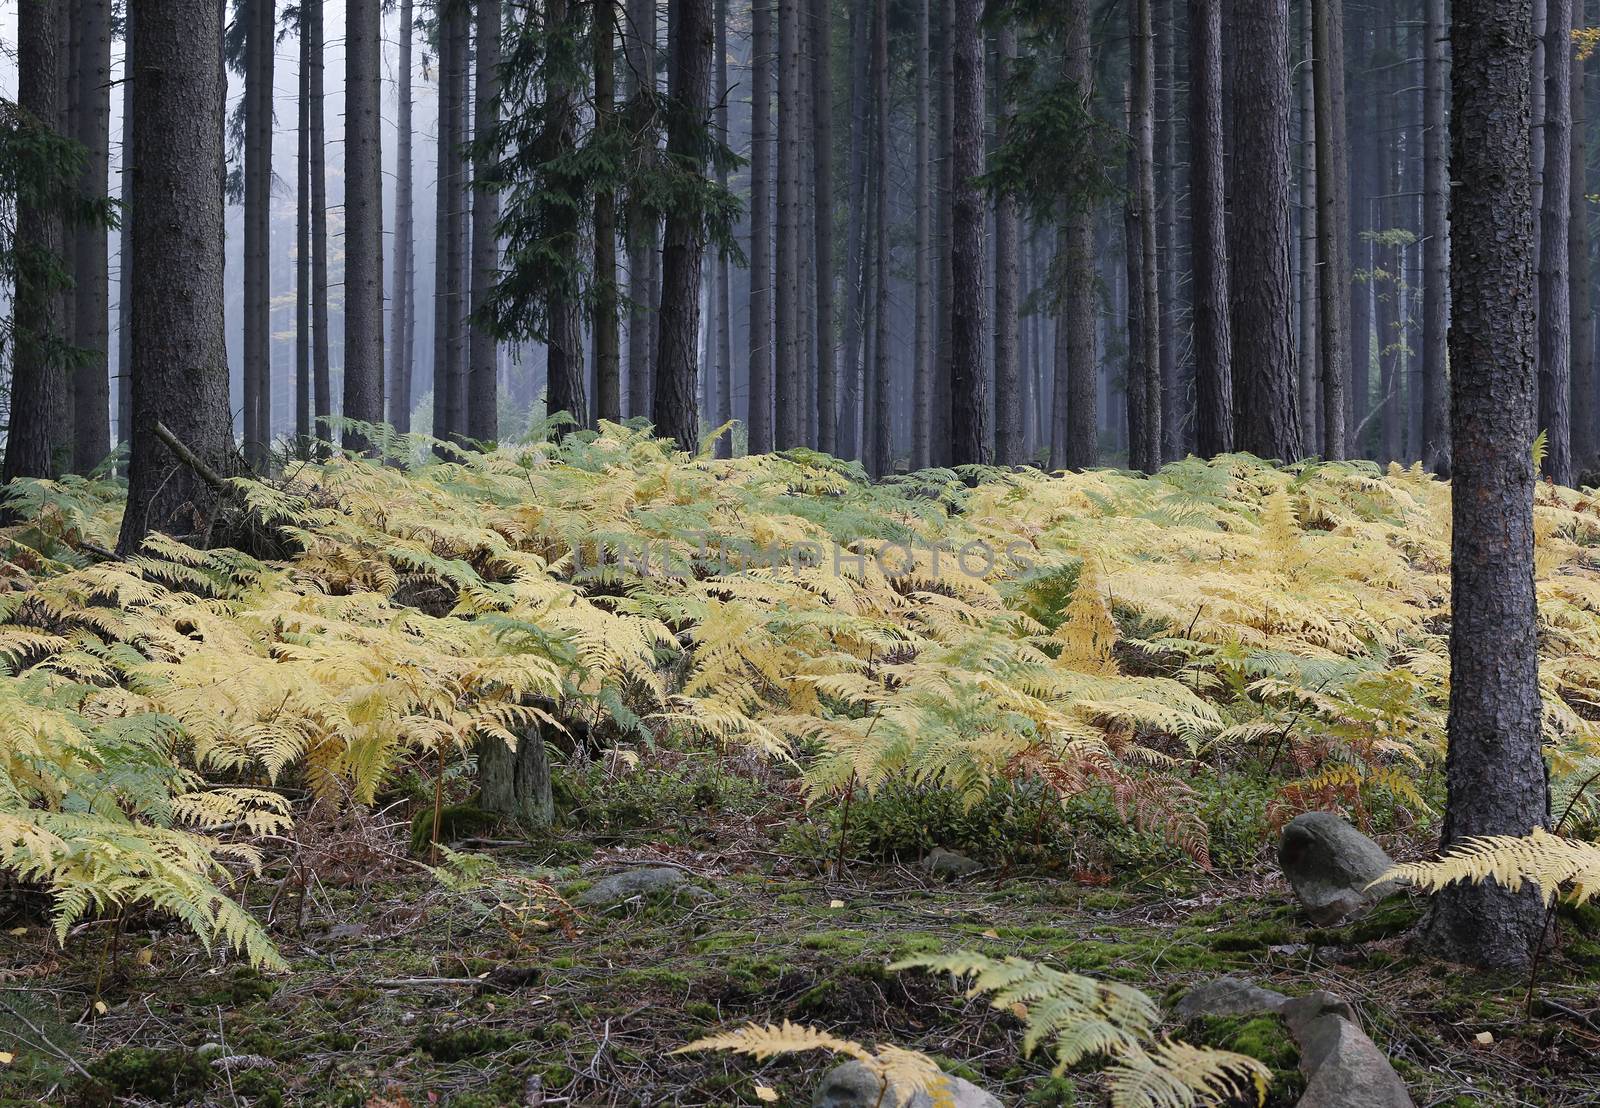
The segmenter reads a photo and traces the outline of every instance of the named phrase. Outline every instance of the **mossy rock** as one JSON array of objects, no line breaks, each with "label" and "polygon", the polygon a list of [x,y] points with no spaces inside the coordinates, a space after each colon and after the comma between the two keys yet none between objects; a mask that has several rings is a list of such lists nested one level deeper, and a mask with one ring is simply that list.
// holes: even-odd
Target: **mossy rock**
[{"label": "mossy rock", "polygon": [[[444,806],[439,813],[439,842],[447,843],[482,835],[499,826],[500,817],[471,804]],[[411,850],[415,856],[427,854],[433,839],[434,814],[432,807],[423,807],[414,815],[411,824]]]},{"label": "mossy rock", "polygon": [[439,1062],[453,1062],[491,1052],[503,1050],[521,1041],[521,1037],[505,1030],[480,1027],[465,1027],[446,1031],[434,1029],[425,1030],[416,1037],[415,1045]]},{"label": "mossy rock", "polygon": [[[1285,1021],[1275,1014],[1252,1016],[1201,1016],[1187,1024],[1183,1037],[1192,1044],[1227,1050],[1254,1058],[1272,1070],[1272,1078],[1264,1108],[1288,1108],[1296,1103],[1305,1089],[1305,1079],[1299,1069],[1300,1052]],[[1241,1105],[1256,1103],[1253,1093],[1236,1100]]]}]

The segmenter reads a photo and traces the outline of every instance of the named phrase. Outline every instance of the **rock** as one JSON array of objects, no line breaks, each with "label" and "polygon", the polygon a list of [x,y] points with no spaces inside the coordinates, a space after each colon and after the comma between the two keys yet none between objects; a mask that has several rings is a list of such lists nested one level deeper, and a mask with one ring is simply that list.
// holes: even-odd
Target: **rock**
[{"label": "rock", "polygon": [[333,926],[327,931],[326,936],[330,941],[356,941],[366,937],[369,929],[364,923],[341,923]]},{"label": "rock", "polygon": [[1366,909],[1397,888],[1393,881],[1369,888],[1393,863],[1380,846],[1339,816],[1328,812],[1311,812],[1295,817],[1282,831],[1279,849],[1280,865],[1311,920],[1319,926],[1328,926]]},{"label": "rock", "polygon": [[649,867],[630,870],[603,878],[575,898],[575,904],[587,907],[608,907],[635,900],[661,898],[701,900],[709,898],[709,893],[690,884],[688,877],[682,870],[669,867]]},{"label": "rock", "polygon": [[1288,1002],[1282,1010],[1300,1047],[1300,1065],[1307,1078],[1307,1088],[1296,1108],[1414,1108],[1413,1100],[1386,1057],[1356,1023],[1349,1005],[1324,991]]},{"label": "rock", "polygon": [[[865,1065],[858,1061],[849,1061],[830,1070],[816,1090],[812,1102],[813,1108],[932,1108],[932,1099],[925,1093],[908,1094],[907,1090],[894,1085],[885,1091],[879,1078]],[[954,1108],[1002,1108],[1001,1102],[993,1096],[962,1078],[946,1075]]]},{"label": "rock", "polygon": [[1224,977],[1203,984],[1191,990],[1180,999],[1174,1007],[1174,1017],[1185,1023],[1204,1016],[1229,1016],[1254,1015],[1279,1012],[1289,999],[1282,994],[1259,987],[1245,978]]},{"label": "rock", "polygon": [[228,1055],[227,1049],[223,1044],[213,1041],[208,1041],[197,1048],[195,1052],[197,1058],[202,1061],[207,1061]]},{"label": "rock", "polygon": [[965,855],[935,847],[923,860],[922,865],[924,869],[933,875],[953,880],[967,877],[986,868],[983,864]]}]

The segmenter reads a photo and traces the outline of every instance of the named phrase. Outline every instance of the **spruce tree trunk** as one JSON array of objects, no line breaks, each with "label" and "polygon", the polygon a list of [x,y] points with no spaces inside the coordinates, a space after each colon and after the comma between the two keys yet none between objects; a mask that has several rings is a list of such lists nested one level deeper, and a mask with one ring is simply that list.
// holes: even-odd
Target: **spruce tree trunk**
[{"label": "spruce tree trunk", "polygon": [[[383,234],[381,135],[381,6],[379,0],[347,0],[345,119],[345,294],[343,415],[347,419],[376,424],[383,420]],[[342,438],[345,449],[364,451],[370,447],[364,435],[347,428]]]},{"label": "spruce tree trunk", "polygon": [[[846,302],[842,339],[842,382],[838,416],[837,449],[842,458],[862,458],[863,382],[864,367],[863,353],[867,307],[867,159],[872,137],[869,132],[871,113],[868,93],[870,77],[870,32],[866,24],[870,9],[868,4],[851,4],[851,52],[850,141],[848,175],[848,204],[845,278]],[[759,0],[756,25],[760,27]]]},{"label": "spruce tree trunk", "polygon": [[1234,42],[1252,44],[1234,52],[1232,59],[1232,90],[1238,104],[1250,107],[1234,114],[1230,234],[1229,248],[1236,448],[1270,459],[1294,461],[1303,455],[1295,391],[1297,386],[1292,336],[1291,229],[1289,196],[1291,172],[1289,152],[1290,109],[1287,0],[1232,0]]},{"label": "spruce tree trunk", "polygon": [[873,174],[875,182],[874,265],[874,287],[875,291],[872,390],[868,400],[872,430],[870,438],[872,444],[869,471],[879,478],[892,471],[892,430],[889,411],[890,379],[889,331],[890,287],[892,260],[888,230],[889,89],[888,0],[875,0],[872,41],[872,63],[874,98],[876,104],[873,155]]},{"label": "spruce tree trunk", "polygon": [[[442,0],[438,16],[439,43],[435,255],[433,437],[443,441],[456,441],[464,430],[464,385],[461,360],[460,322],[465,306],[462,300],[462,243],[467,231],[464,215],[465,194],[462,188],[464,135],[463,128],[466,52],[466,0]],[[557,25],[552,13],[551,26]]]},{"label": "spruce tree trunk", "polygon": [[1196,445],[1199,456],[1207,458],[1233,450],[1233,409],[1222,116],[1222,61],[1221,52],[1222,0],[1189,0],[1191,184],[1194,355],[1196,379]]},{"label": "spruce tree trunk", "polygon": [[[471,194],[471,283],[466,418],[466,434],[471,440],[488,444],[498,440],[498,383],[499,343],[486,320],[489,298],[499,277],[499,195],[496,187],[483,187],[496,179],[494,154],[477,154],[474,159],[474,179]],[[476,81],[474,95],[474,137],[481,142],[497,128],[500,89],[501,27],[500,3],[482,0],[476,6]],[[596,244],[597,280],[608,289],[611,284],[600,263],[602,245],[613,247],[614,226],[601,221],[601,204],[596,198]],[[615,310],[602,317],[611,320],[610,380],[615,382]],[[597,103],[601,87],[597,76]]]},{"label": "spruce tree trunk", "polygon": [[310,158],[312,285],[311,303],[312,327],[313,408],[316,421],[316,436],[322,443],[333,443],[334,437],[331,420],[333,408],[330,360],[328,232],[327,221],[324,96],[325,81],[323,0],[302,0],[307,14],[307,32],[310,37]]},{"label": "spruce tree trunk", "polygon": [[256,472],[265,472],[270,464],[270,386],[271,344],[270,309],[270,210],[272,174],[275,0],[246,0],[241,17],[248,16],[245,74],[245,128],[243,286],[243,419],[245,458]]},{"label": "spruce tree trunk", "polygon": [[[1451,276],[1453,323],[1450,332],[1453,467],[1451,672],[1446,812],[1441,844],[1447,848],[1475,835],[1523,835],[1549,822],[1549,794],[1541,747],[1542,711],[1538,680],[1538,628],[1533,568],[1533,399],[1534,381],[1532,195],[1530,178],[1528,0],[1454,0],[1450,40],[1452,56],[1451,176],[1453,181]],[[1544,914],[1538,892],[1528,885],[1515,894],[1490,882],[1454,885],[1435,896],[1425,929],[1430,954],[1479,966],[1517,968],[1526,966],[1543,930]]]},{"label": "spruce tree trunk", "polygon": [[[1095,265],[1094,212],[1087,204],[1078,204],[1066,213],[1058,243],[1063,265],[1062,303],[1058,317],[1055,350],[1056,414],[1052,434],[1052,465],[1074,469],[1092,468],[1099,461],[1098,364],[1096,356],[1096,324],[1099,289]],[[1069,0],[1063,46],[1066,75],[1076,86],[1086,106],[1092,101],[1094,69],[1091,45],[1089,0]]]},{"label": "spruce tree trunk", "polygon": [[[548,292],[547,414],[567,413],[580,428],[589,425],[581,304],[559,283]],[[546,79],[548,99],[546,131],[540,136],[542,160],[548,162],[569,151],[576,145],[576,102],[570,73],[558,65]],[[548,175],[548,187],[571,198],[571,203],[559,206],[551,219],[550,233],[563,253],[563,266],[569,273],[579,270],[578,245],[581,238],[580,216],[577,207],[581,184],[554,173]],[[565,38],[565,47],[575,51],[583,20],[583,8],[566,0],[551,0],[545,7],[547,33]]]},{"label": "spruce tree trunk", "polygon": [[1424,235],[1422,244],[1424,275],[1421,352],[1423,379],[1423,462],[1426,468],[1445,477],[1451,470],[1449,431],[1449,387],[1447,375],[1449,212],[1449,173],[1446,161],[1448,139],[1446,109],[1450,79],[1445,41],[1448,33],[1448,0],[1424,0],[1426,16],[1424,35],[1425,92],[1424,109]]},{"label": "spruce tree trunk", "polygon": [[1571,321],[1569,252],[1572,116],[1571,108],[1572,0],[1546,0],[1544,100],[1545,115],[1540,225],[1538,339],[1539,425],[1547,435],[1544,473],[1556,483],[1571,486],[1574,482],[1571,417]]},{"label": "spruce tree trunk", "polygon": [[[59,435],[69,421],[63,417],[67,400],[63,370],[50,350],[68,339],[63,329],[63,297],[50,273],[61,263],[66,238],[63,215],[52,203],[32,203],[28,197],[17,198],[14,247],[17,257],[9,421],[3,478],[58,476],[72,455],[72,443]],[[64,14],[55,2],[32,0],[21,5],[18,18],[18,106],[47,125],[59,119],[62,109],[62,67],[67,60],[60,57],[59,42]]]},{"label": "spruce tree trunk", "polygon": [[[73,235],[75,251],[75,344],[84,360],[74,369],[74,435],[73,470],[88,474],[105,459],[109,446],[109,407],[108,230],[103,226],[83,225]],[[86,152],[81,190],[86,200],[102,200],[108,193],[111,66],[111,0],[81,0],[79,15],[81,27],[74,77],[78,93],[76,137]]]},{"label": "spruce tree trunk", "polygon": [[1320,363],[1317,294],[1318,267],[1316,137],[1316,57],[1313,2],[1309,0],[1300,6],[1301,58],[1298,71],[1299,117],[1299,220],[1298,249],[1299,313],[1298,338],[1300,414],[1304,448],[1308,455],[1322,455],[1321,385],[1318,373]]},{"label": "spruce tree trunk", "polygon": [[812,58],[812,141],[814,215],[815,337],[816,394],[815,401],[817,424],[816,447],[824,453],[833,454],[837,449],[838,376],[835,332],[833,96],[831,6],[829,0],[811,0]]},{"label": "spruce tree trunk", "polygon": [[957,172],[955,145],[955,64],[958,0],[940,0],[940,118],[936,133],[940,139],[939,227],[936,239],[939,249],[937,311],[938,324],[930,423],[930,463],[936,466],[953,465],[956,457],[954,417],[955,397],[953,376],[955,297],[953,262]]},{"label": "spruce tree trunk", "polygon": [[[617,299],[616,196],[609,188],[597,189],[594,201],[594,260],[595,301],[593,313],[596,389],[596,417],[616,423],[622,419],[620,328]],[[596,0],[592,25],[596,127],[607,132],[615,125],[615,0]]]},{"label": "spruce tree trunk", "polygon": [[984,230],[985,217],[983,192],[978,180],[984,169],[984,137],[985,95],[983,35],[979,26],[984,0],[955,0],[952,27],[952,101],[951,156],[953,179],[951,227],[951,338],[950,349],[951,447],[953,464],[988,464],[992,459],[986,349],[987,345]]},{"label": "spruce tree trunk", "polygon": [[[718,248],[716,256],[716,302],[714,310],[716,383],[716,406],[709,412],[718,428],[726,426],[734,419],[732,398],[733,388],[731,266],[727,254]],[[729,97],[733,94],[728,82],[727,56],[729,49],[727,22],[729,0],[716,0],[716,58],[715,75],[717,131],[725,146],[733,147],[734,139],[730,127]],[[717,440],[716,451],[717,458],[728,459],[733,456],[733,435],[730,429]],[[725,191],[730,184],[726,166],[718,166],[718,183]],[[831,433],[832,417],[829,413],[827,423]]]},{"label": "spruce tree trunk", "polygon": [[[1577,482],[1587,483],[1584,474],[1591,472],[1596,458],[1595,333],[1595,310],[1591,298],[1591,271],[1587,163],[1587,103],[1586,62],[1573,55],[1571,77],[1572,131],[1571,154],[1569,261],[1570,299],[1572,318],[1571,367],[1572,385],[1572,459]],[[1587,13],[1582,6],[1574,8],[1574,23],[1589,26]]]},{"label": "spruce tree trunk", "polygon": [[[662,297],[654,421],[661,436],[675,441],[679,448],[693,455],[699,449],[699,431],[696,404],[696,344],[700,321],[700,269],[706,241],[703,212],[697,202],[685,201],[668,213],[662,260]],[[668,153],[680,164],[704,172],[703,147],[700,135],[706,122],[714,23],[710,0],[672,0],[674,40],[671,88],[675,90],[668,106]]]},{"label": "spruce tree trunk", "polygon": [[[1015,196],[1001,195],[995,203],[995,286],[994,365],[996,418],[995,431],[995,462],[1008,467],[1021,463],[1025,455],[1022,421],[1022,383],[1018,349],[1019,333],[1019,218]],[[1016,31],[1007,24],[998,31],[999,83],[1002,91],[1011,77],[1017,55]],[[998,114],[996,143],[1005,143],[1007,134],[1007,117],[1015,106],[1003,96]]]},{"label": "spruce tree trunk", "polygon": [[771,112],[772,69],[772,11],[769,0],[753,0],[751,223],[750,279],[748,454],[770,453],[774,444],[773,410],[774,360],[772,321],[773,273],[771,245],[772,235],[772,135]]},{"label": "spruce tree trunk", "polygon": [[1398,103],[1401,72],[1393,24],[1381,29],[1382,51],[1376,56],[1380,94],[1378,100],[1378,127],[1375,141],[1379,142],[1379,231],[1386,236],[1374,246],[1376,265],[1382,276],[1374,274],[1376,341],[1378,346],[1381,447],[1377,459],[1384,464],[1401,459],[1404,400],[1399,368],[1401,271],[1401,255],[1392,233],[1398,227],[1400,179],[1397,144],[1388,140],[1399,131]]},{"label": "spruce tree trunk", "polygon": [[929,0],[918,0],[915,70],[916,92],[915,149],[915,243],[912,438],[912,470],[922,470],[930,464],[931,407],[933,378],[932,325],[932,276],[931,271],[933,198],[931,172],[931,63],[930,46],[931,16]]},{"label": "spruce tree trunk", "polygon": [[520,735],[514,749],[499,737],[487,736],[478,739],[478,758],[479,806],[485,811],[508,817],[526,830],[546,829],[555,821],[549,756],[542,729],[534,725]]},{"label": "spruce tree trunk", "polygon": [[1357,5],[1352,12],[1356,24],[1347,38],[1355,56],[1349,64],[1350,81],[1347,134],[1365,137],[1350,149],[1350,225],[1348,248],[1352,271],[1350,343],[1351,368],[1346,403],[1347,455],[1351,457],[1370,457],[1366,437],[1357,431],[1366,424],[1370,410],[1370,385],[1372,362],[1372,282],[1369,276],[1356,279],[1358,270],[1370,274],[1373,267],[1372,245],[1363,235],[1372,228],[1376,144],[1372,139],[1375,122],[1371,51],[1368,32],[1373,16],[1369,8]]},{"label": "spruce tree trunk", "polygon": [[299,14],[299,85],[296,202],[296,251],[295,376],[294,380],[295,420],[294,456],[303,462],[311,457],[311,304],[310,275],[311,269],[310,230],[310,38],[307,27],[307,12],[303,7]]},{"label": "spruce tree trunk", "polygon": [[1175,87],[1177,74],[1174,47],[1177,32],[1173,0],[1153,0],[1151,15],[1155,64],[1153,96],[1153,222],[1157,241],[1158,295],[1157,331],[1161,408],[1161,459],[1174,460],[1184,455],[1180,402],[1179,360],[1175,330],[1177,275],[1176,198],[1179,168],[1176,148]]},{"label": "spruce tree trunk", "polygon": [[[652,418],[653,344],[652,322],[657,296],[653,280],[657,227],[656,214],[639,198],[630,199],[627,215],[629,325],[628,330],[628,412],[631,417],[648,419]],[[641,141],[654,145],[656,0],[628,0],[628,24],[624,38],[629,104],[629,126]]]},{"label": "spruce tree trunk", "polygon": [[[215,518],[219,492],[196,472],[173,456],[152,430],[158,420],[214,472],[231,473],[232,436],[223,316],[223,204],[219,184],[223,163],[221,120],[227,87],[219,51],[220,13],[214,0],[142,0],[133,27],[133,165],[141,215],[133,227],[133,263],[139,274],[131,309],[134,422],[127,503],[119,543],[121,552],[132,553],[151,530],[204,541]],[[22,42],[23,94],[27,99],[29,74],[37,72],[24,18]],[[48,7],[28,4],[23,13]]]},{"label": "spruce tree trunk", "polygon": [[1144,449],[1142,455],[1130,456],[1130,466],[1154,473],[1163,462],[1163,379],[1160,360],[1160,279],[1157,243],[1154,174],[1154,85],[1155,49],[1150,0],[1135,0],[1130,27],[1130,49],[1133,56],[1131,118],[1135,191],[1132,200],[1140,263],[1139,358],[1130,372],[1142,374],[1143,412],[1140,433]]},{"label": "spruce tree trunk", "polygon": [[777,446],[781,449],[803,445],[805,434],[803,381],[801,289],[801,191],[800,137],[801,83],[800,0],[781,0],[777,4],[778,36],[778,95],[776,298],[775,322]]},{"label": "spruce tree trunk", "polygon": [[388,397],[389,422],[398,433],[410,432],[414,362],[415,292],[415,220],[414,216],[412,63],[414,28],[414,0],[400,0],[399,51],[397,70],[397,152],[395,204],[395,247]]},{"label": "spruce tree trunk", "polygon": [[132,261],[133,178],[132,149],[132,74],[134,70],[131,25],[135,15],[130,7],[123,15],[124,57],[122,86],[121,183],[120,198],[119,293],[117,310],[118,352],[117,419],[115,440],[119,445],[128,443],[132,432],[131,315],[133,270]]},{"label": "spruce tree trunk", "polygon": [[1315,86],[1315,127],[1317,131],[1317,359],[1322,369],[1322,457],[1340,461],[1349,451],[1349,431],[1346,427],[1346,383],[1350,377],[1350,175],[1344,116],[1344,0],[1316,0],[1312,22],[1312,80]]}]

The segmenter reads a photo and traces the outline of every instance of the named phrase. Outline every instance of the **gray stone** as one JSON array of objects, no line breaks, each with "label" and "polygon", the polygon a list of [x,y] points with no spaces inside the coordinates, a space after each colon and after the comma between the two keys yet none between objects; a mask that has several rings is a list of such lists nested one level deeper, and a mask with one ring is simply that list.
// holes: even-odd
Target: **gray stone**
[{"label": "gray stone", "polygon": [[1384,1054],[1358,1026],[1349,1005],[1328,993],[1320,992],[1288,1002],[1282,1009],[1300,1048],[1300,1067],[1307,1077],[1307,1088],[1296,1108],[1415,1108],[1411,1096]]},{"label": "gray stone", "polygon": [[1249,1016],[1277,1012],[1288,1002],[1288,998],[1282,994],[1257,986],[1246,978],[1224,977],[1200,985],[1186,993],[1174,1006],[1174,1017],[1185,1023],[1204,1016]]},{"label": "gray stone", "polygon": [[1329,926],[1365,910],[1397,888],[1393,881],[1371,887],[1393,864],[1381,847],[1338,815],[1326,811],[1301,814],[1284,827],[1280,840],[1279,859],[1284,873],[1311,920],[1319,926]]},{"label": "gray stone", "polygon": [[935,848],[923,859],[922,866],[931,874],[949,879],[960,879],[981,871],[986,868],[983,864],[965,855],[940,848]]},{"label": "gray stone", "polygon": [[576,897],[574,903],[580,906],[605,908],[631,901],[659,898],[701,900],[709,898],[709,893],[690,884],[688,877],[682,870],[669,867],[649,867],[629,870],[603,878]]},{"label": "gray stone", "polygon": [[[926,1093],[910,1091],[895,1085],[885,1090],[881,1081],[867,1066],[858,1061],[849,1061],[832,1069],[818,1086],[812,1100],[813,1108],[932,1108],[932,1100]],[[1003,1108],[1002,1103],[992,1095],[962,1078],[946,1075],[955,1108]]]}]

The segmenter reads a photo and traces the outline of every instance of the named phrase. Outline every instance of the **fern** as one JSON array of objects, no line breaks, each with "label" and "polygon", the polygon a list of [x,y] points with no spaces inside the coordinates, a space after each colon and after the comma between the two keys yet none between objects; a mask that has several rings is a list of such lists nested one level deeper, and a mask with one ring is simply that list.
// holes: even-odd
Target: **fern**
[{"label": "fern", "polygon": [[1491,880],[1514,892],[1530,882],[1537,887],[1547,907],[1565,888],[1567,897],[1575,904],[1584,904],[1600,892],[1600,845],[1553,835],[1537,827],[1527,836],[1486,836],[1467,839],[1436,861],[1409,863],[1394,866],[1378,880],[1402,880],[1432,893],[1459,882],[1480,883]]}]

